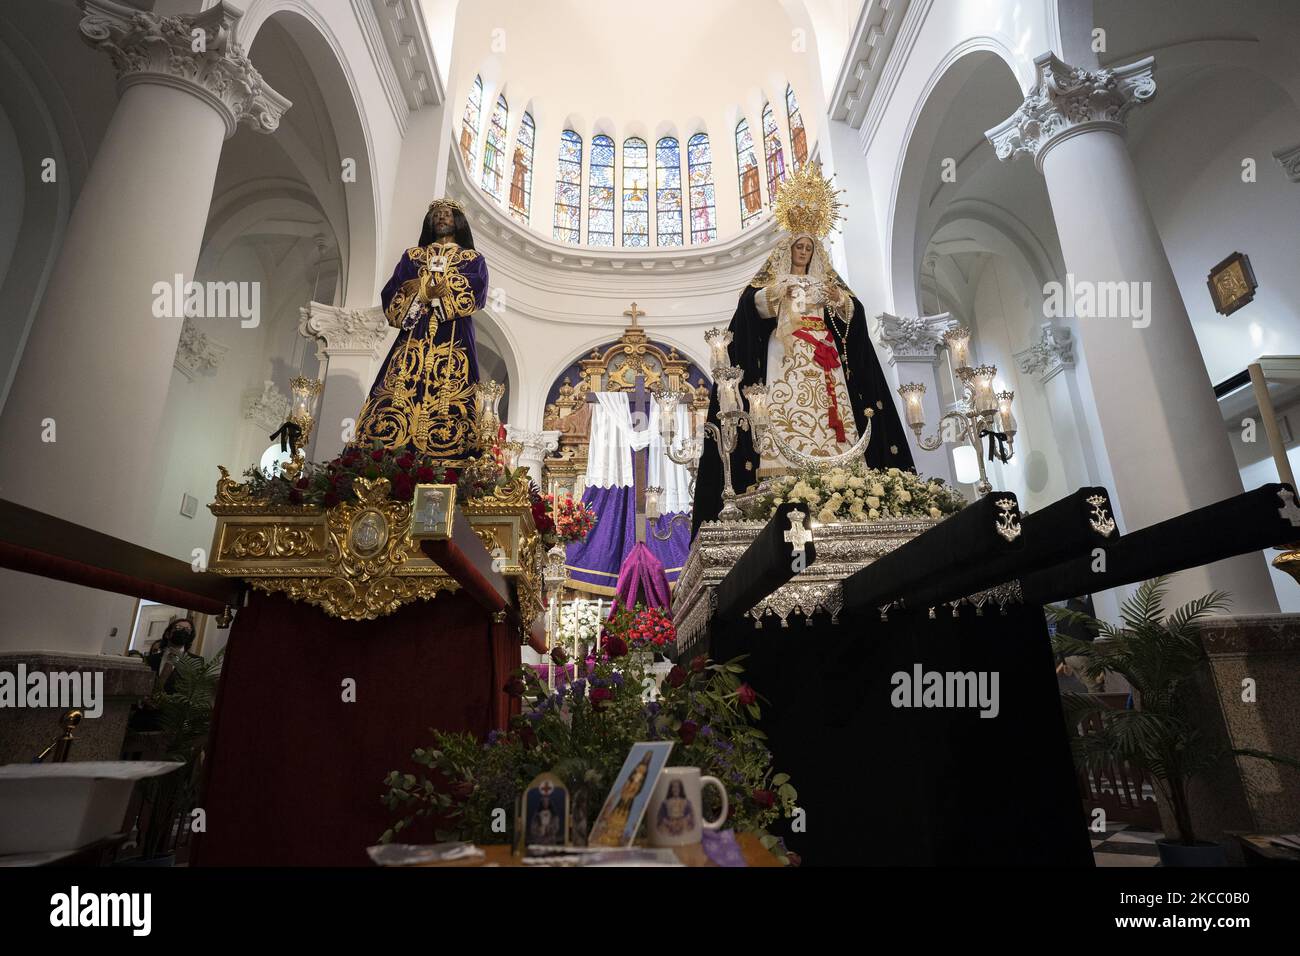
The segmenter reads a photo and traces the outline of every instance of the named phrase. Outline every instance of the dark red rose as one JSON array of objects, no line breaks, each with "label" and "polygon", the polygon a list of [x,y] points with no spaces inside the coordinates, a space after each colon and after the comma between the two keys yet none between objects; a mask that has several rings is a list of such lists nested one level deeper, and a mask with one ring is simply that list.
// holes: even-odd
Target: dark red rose
[{"label": "dark red rose", "polygon": [[693,743],[699,728],[697,723],[691,720],[683,721],[679,729],[679,736],[682,743],[688,745]]},{"label": "dark red rose", "polygon": [[396,459],[396,464],[400,469],[409,470],[414,464],[414,459],[410,454],[406,454]]},{"label": "dark red rose", "polygon": [[775,803],[776,799],[775,795],[772,791],[764,789],[754,789],[752,797],[755,803],[764,808],[771,808]]},{"label": "dark red rose", "polygon": [[444,483],[449,484],[457,484],[459,477],[459,473],[457,469],[449,469],[451,468],[445,470],[443,480]]},{"label": "dark red rose", "polygon": [[602,710],[607,702],[613,698],[613,691],[609,688],[592,688],[588,695],[594,710],[598,711]]},{"label": "dark red rose", "polygon": [[515,697],[521,697],[526,690],[526,685],[523,679],[517,676],[511,678],[502,689],[510,696]]},{"label": "dark red rose", "polygon": [[414,485],[409,475],[403,473],[399,473],[392,479],[391,496],[394,500],[405,501],[410,500],[413,496]]},{"label": "dark red rose", "polygon": [[455,799],[462,802],[468,799],[473,793],[475,789],[475,785],[469,781],[462,780],[454,784],[450,787],[450,795]]},{"label": "dark red rose", "polygon": [[433,483],[435,480],[435,473],[433,467],[425,465],[419,468],[416,473],[417,480],[423,483]]},{"label": "dark red rose", "polygon": [[705,655],[698,655],[691,660],[691,670],[696,673],[701,673],[706,669],[707,663],[707,659]]},{"label": "dark red rose", "polygon": [[605,645],[606,652],[611,659],[625,656],[628,652],[628,645],[622,638],[616,635],[610,635],[606,638]]},{"label": "dark red rose", "polygon": [[323,505],[327,508],[333,507],[339,504],[341,499],[340,499],[339,495],[332,491],[325,493],[322,500]]},{"label": "dark red rose", "polygon": [[666,680],[669,685],[674,688],[679,687],[686,682],[688,675],[687,671],[681,665],[674,665],[667,675]]},{"label": "dark red rose", "polygon": [[309,480],[305,477],[299,478],[294,487],[305,490],[309,487]]},{"label": "dark red rose", "polygon": [[568,655],[564,648],[558,645],[551,650],[550,657],[555,665],[561,666],[567,663],[568,659]]},{"label": "dark red rose", "polygon": [[360,458],[360,453],[354,449],[346,452],[339,461],[344,466],[349,466],[355,464]]},{"label": "dark red rose", "polygon": [[757,699],[757,694],[751,686],[746,683],[742,683],[737,690],[738,699],[741,704],[747,706],[754,704]]},{"label": "dark red rose", "polygon": [[384,459],[385,453],[383,449],[377,449],[371,452],[371,459],[376,462],[380,462]]},{"label": "dark red rose", "polygon": [[290,502],[294,504],[301,504],[303,501],[303,496],[300,490],[295,489],[291,489],[289,496]]}]

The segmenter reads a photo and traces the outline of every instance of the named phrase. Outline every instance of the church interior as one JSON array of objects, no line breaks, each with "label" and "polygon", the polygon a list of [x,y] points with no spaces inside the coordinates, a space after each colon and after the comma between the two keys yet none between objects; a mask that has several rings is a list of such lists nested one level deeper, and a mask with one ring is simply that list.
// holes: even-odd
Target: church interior
[{"label": "church interior", "polygon": [[[834,866],[1074,868],[1084,875],[1209,866],[1218,879],[1300,865],[1300,277],[1300,7],[1289,0],[543,0],[20,0],[0,16],[0,868],[487,867],[774,867],[806,873]],[[74,895],[53,925],[100,925]]]}]

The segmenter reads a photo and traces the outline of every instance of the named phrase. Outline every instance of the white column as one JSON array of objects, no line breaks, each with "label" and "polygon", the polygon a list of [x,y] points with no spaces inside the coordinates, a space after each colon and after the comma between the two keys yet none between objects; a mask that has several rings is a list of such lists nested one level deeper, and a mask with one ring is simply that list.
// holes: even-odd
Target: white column
[{"label": "white column", "polygon": [[[940,418],[948,409],[941,404],[942,392],[939,379],[940,349],[944,344],[943,334],[960,323],[947,313],[918,317],[901,317],[883,312],[878,317],[881,324],[880,341],[890,349],[890,365],[896,368],[900,385],[913,382],[923,384],[926,390],[922,402],[927,427],[923,433],[927,437],[937,429]],[[943,445],[930,452],[918,447],[908,428],[909,442],[918,473],[927,477],[941,477],[950,484],[955,483],[951,462],[951,446]],[[896,401],[900,415],[904,414],[901,403]]]},{"label": "white column", "polygon": [[299,331],[304,337],[317,340],[316,355],[321,364],[320,378],[323,388],[308,456],[310,460],[323,461],[331,459],[340,453],[345,443],[345,434],[354,434],[348,427],[349,420],[353,428],[370,389],[390,333],[394,332],[387,323],[383,310],[377,306],[365,309],[344,309],[312,301],[300,310]]},{"label": "white column", "polygon": [[[161,17],[105,0],[85,0],[80,32],[85,40],[114,59],[120,98],[69,221],[63,245],[28,340],[0,424],[0,496],[128,540],[146,539],[153,523],[166,449],[155,448],[183,320],[168,295],[159,309],[155,284],[191,280],[197,262],[223,142],[242,121],[263,132],[272,132],[289,103],[264,84],[241,49],[229,40],[240,12],[223,2],[195,16]],[[192,53],[195,29],[203,32],[207,52]]]},{"label": "white column", "polygon": [[[987,134],[1001,160],[1031,154],[1045,178],[1067,271],[1064,297],[1073,303],[1096,406],[1096,414],[1125,531],[1133,531],[1242,492],[1242,484],[1202,356],[1177,285],[1123,139],[1126,113],[1155,94],[1152,57],[1112,70],[1093,71],[1071,67],[1048,52],[1036,58],[1037,82],[1015,114]],[[1174,579],[1170,599],[1174,603],[1216,588],[1229,591],[1236,613],[1276,612],[1278,607],[1262,554],[1251,554],[1186,572]]]},{"label": "white column", "polygon": [[540,431],[527,429],[507,424],[507,437],[509,441],[521,443],[522,449],[518,456],[518,465],[527,467],[543,493],[547,493],[543,478],[543,463],[547,454],[558,449],[559,432],[555,430]]}]

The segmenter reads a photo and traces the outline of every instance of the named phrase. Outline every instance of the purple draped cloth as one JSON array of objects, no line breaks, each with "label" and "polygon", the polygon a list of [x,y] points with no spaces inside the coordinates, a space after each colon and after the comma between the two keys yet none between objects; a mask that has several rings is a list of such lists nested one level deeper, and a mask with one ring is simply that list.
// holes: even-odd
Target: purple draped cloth
[{"label": "purple draped cloth", "polygon": [[[598,516],[597,524],[585,541],[568,544],[566,551],[566,568],[570,580],[592,593],[603,595],[615,595],[626,563],[636,543],[635,520],[635,498],[633,488],[623,486],[603,487],[587,486],[581,498]],[[659,540],[651,534],[645,544],[658,563],[668,583],[675,582],[688,554],[690,542],[689,522],[683,521],[672,522],[673,515],[662,515],[653,526],[658,535],[668,535],[667,540]]]},{"label": "purple draped cloth", "polygon": [[654,607],[671,613],[671,598],[668,580],[662,563],[643,542],[634,543],[620,570],[612,612],[619,607],[633,608],[639,603],[647,607]]}]

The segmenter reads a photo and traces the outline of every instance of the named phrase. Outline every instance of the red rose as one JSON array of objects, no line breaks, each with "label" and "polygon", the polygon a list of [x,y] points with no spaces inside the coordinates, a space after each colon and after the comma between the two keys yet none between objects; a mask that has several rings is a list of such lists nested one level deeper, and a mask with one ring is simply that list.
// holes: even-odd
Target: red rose
[{"label": "red rose", "polygon": [[406,454],[396,459],[396,465],[400,468],[406,470],[411,468],[414,464],[414,460],[410,454]]},{"label": "red rose", "polygon": [[769,790],[761,789],[754,789],[752,796],[755,803],[764,808],[771,808],[775,803],[775,794]]},{"label": "red rose", "polygon": [[305,477],[299,478],[294,487],[305,490],[309,487],[309,480]]},{"label": "red rose", "polygon": [[413,496],[414,485],[409,475],[402,473],[398,473],[392,481],[391,496],[394,500],[405,501],[410,500]]},{"label": "red rose", "polygon": [[433,483],[435,480],[435,473],[433,467],[425,465],[419,468],[416,473],[417,479],[423,483]]},{"label": "red rose", "polygon": [[688,745],[694,742],[698,729],[698,724],[691,720],[683,721],[679,729],[679,736],[682,743]]},{"label": "red rose", "polygon": [[598,711],[602,710],[607,702],[613,698],[613,691],[608,688],[592,688],[588,694],[594,710]]},{"label": "red rose", "polygon": [[380,462],[384,459],[385,453],[383,449],[377,449],[371,452],[371,459],[376,462]]},{"label": "red rose", "polygon": [[568,655],[563,647],[557,645],[551,650],[550,655],[552,662],[558,666],[564,665],[568,660]]},{"label": "red rose", "polygon": [[339,461],[342,465],[347,466],[355,463],[360,457],[359,453],[355,450],[348,450]]},{"label": "red rose", "polygon": [[341,499],[340,499],[339,495],[332,491],[329,491],[323,497],[323,505],[327,508],[333,507],[339,504]]},{"label": "red rose", "polygon": [[514,697],[521,697],[524,693],[526,689],[526,685],[524,681],[521,677],[516,676],[511,678],[503,688],[508,695]]},{"label": "red rose", "polygon": [[746,706],[754,704],[757,699],[757,695],[753,688],[746,683],[742,683],[737,690],[737,695],[740,703]]},{"label": "red rose", "polygon": [[606,638],[605,645],[605,649],[610,658],[616,658],[624,656],[628,653],[628,645],[622,638],[616,635],[610,635]]},{"label": "red rose", "polygon": [[459,477],[459,472],[455,469],[446,469],[444,473],[443,482],[447,484],[457,484]]},{"label": "red rose", "polygon": [[696,673],[701,673],[707,668],[707,660],[705,655],[699,655],[691,660],[691,670]]},{"label": "red rose", "polygon": [[674,688],[680,687],[687,679],[688,673],[681,665],[674,665],[668,674],[666,680],[669,685]]}]

